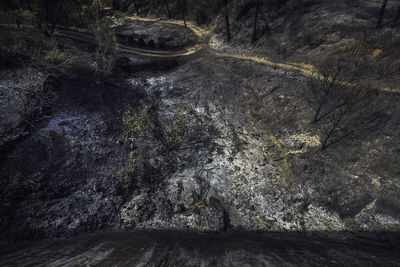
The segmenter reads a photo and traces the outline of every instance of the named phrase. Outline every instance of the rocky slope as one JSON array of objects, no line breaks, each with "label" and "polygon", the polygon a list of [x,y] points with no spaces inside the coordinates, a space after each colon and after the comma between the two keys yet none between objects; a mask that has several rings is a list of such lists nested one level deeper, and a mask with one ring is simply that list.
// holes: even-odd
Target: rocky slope
[{"label": "rocky slope", "polygon": [[[337,144],[325,151],[320,151],[321,130],[310,122],[313,114],[307,96],[308,79],[298,73],[228,56],[216,56],[206,48],[195,55],[163,61],[121,54],[113,75],[106,81],[100,79],[90,69],[61,74],[45,82],[45,75],[39,71],[34,75],[23,68],[16,71],[4,71],[0,83],[2,91],[2,135],[0,166],[1,196],[1,218],[0,227],[3,238],[24,239],[74,235],[79,233],[109,230],[127,231],[134,229],[169,229],[211,231],[249,230],[274,231],[398,231],[400,227],[399,168],[397,163],[400,158],[399,105],[400,95],[392,93],[383,93],[382,99],[391,103],[388,111],[392,116],[385,128],[366,137]],[[21,125],[20,121],[25,105],[14,88],[24,88],[28,79],[36,91],[50,96],[51,109],[47,110],[27,95],[22,98],[29,100],[26,111],[32,118],[29,125]],[[129,135],[123,122],[128,113],[133,119],[136,134]]]}]

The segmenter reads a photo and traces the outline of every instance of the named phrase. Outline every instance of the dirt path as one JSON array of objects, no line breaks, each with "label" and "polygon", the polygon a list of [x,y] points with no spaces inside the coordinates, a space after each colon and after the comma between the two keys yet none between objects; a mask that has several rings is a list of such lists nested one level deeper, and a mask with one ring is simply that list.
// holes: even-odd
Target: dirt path
[{"label": "dirt path", "polygon": [[[216,25],[209,27],[201,27],[194,24],[193,22],[187,21],[186,24],[189,29],[195,34],[198,39],[197,43],[191,46],[178,50],[172,51],[164,50],[144,49],[128,46],[121,44],[117,44],[117,50],[124,53],[131,53],[142,56],[162,58],[171,58],[191,55],[196,53],[206,47],[214,56],[231,58],[251,61],[257,63],[298,73],[306,77],[312,77],[318,79],[326,78],[318,72],[316,66],[299,62],[275,62],[267,57],[262,57],[254,55],[248,55],[220,52],[215,50],[208,46],[208,38],[211,33],[215,29]],[[92,43],[95,42],[94,38],[87,33],[61,29],[59,29],[55,32],[55,36],[60,38],[65,38]],[[118,14],[128,19],[134,21],[139,21],[161,23],[171,24],[184,27],[184,21],[170,19],[166,20],[155,18],[146,18],[135,16],[130,16],[123,14]],[[396,93],[400,93],[400,88],[378,86],[374,86],[381,91]],[[1,24],[0,26],[12,26],[16,28],[16,25],[9,25]],[[25,25],[27,29],[30,25]],[[355,84],[347,84],[351,86]]]},{"label": "dirt path", "polygon": [[[200,27],[189,21],[186,26],[200,39],[198,43],[186,49],[174,52],[157,51],[141,49],[137,49],[121,45],[118,47],[121,52],[132,52],[139,55],[158,57],[164,57],[164,58],[190,55],[195,53],[206,46],[212,54],[219,57],[225,57],[251,61],[256,63],[278,68],[299,73],[304,76],[319,79],[326,78],[319,73],[314,65],[296,62],[275,62],[269,58],[252,55],[247,55],[228,53],[220,52],[213,49],[208,46],[207,41],[208,37],[215,28],[216,25],[209,27]],[[135,21],[143,21],[172,24],[182,26],[184,26],[183,21],[171,20],[164,20],[152,18],[144,18],[136,16],[125,16],[125,18]],[[400,88],[386,87],[376,87],[380,90],[389,92],[400,93]],[[351,86],[355,84],[347,84]]]}]

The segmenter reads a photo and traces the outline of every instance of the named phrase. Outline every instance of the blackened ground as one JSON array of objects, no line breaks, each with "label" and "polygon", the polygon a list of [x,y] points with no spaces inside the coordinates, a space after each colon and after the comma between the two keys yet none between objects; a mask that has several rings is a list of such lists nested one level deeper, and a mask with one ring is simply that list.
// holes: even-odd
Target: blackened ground
[{"label": "blackened ground", "polygon": [[5,266],[77,266],[84,265],[109,266],[113,265],[124,266],[252,266],[399,266],[399,252],[398,234],[380,233],[361,234],[333,233],[327,234],[340,239],[335,240],[323,238],[317,233],[302,234],[298,233],[285,234],[279,233],[237,233],[203,234],[184,232],[176,232],[156,231],[152,232],[141,231],[128,233],[106,233],[59,240],[26,243],[17,245],[7,244],[0,244],[0,265]]},{"label": "blackened ground", "polygon": [[[4,143],[9,144],[1,156],[1,192],[0,229],[3,237],[9,239],[31,239],[77,235],[85,233],[114,230],[127,231],[134,229],[171,229],[205,231],[222,231],[237,230],[294,232],[299,231],[399,231],[400,189],[399,176],[400,96],[395,93],[382,93],[381,99],[390,103],[388,111],[392,117],[386,127],[367,134],[361,138],[352,138],[336,144],[322,152],[320,148],[323,131],[319,125],[312,124],[313,109],[309,102],[308,80],[300,74],[226,54],[217,56],[206,48],[194,55],[174,60],[162,61],[128,55],[118,61],[113,76],[105,82],[86,69],[57,77],[51,89],[54,101],[43,118],[36,123],[18,129],[23,107],[12,88],[29,84],[42,90],[45,77],[36,69],[30,75],[27,69],[5,71],[1,81],[1,135],[6,128]],[[165,136],[176,114],[190,108],[196,128],[177,148],[166,150]],[[122,117],[128,109],[147,118],[153,127],[151,131],[134,138],[124,136]],[[311,5],[312,9],[324,8],[325,12],[318,12],[319,22],[350,25],[355,12],[337,16],[341,11],[324,1],[326,5]],[[137,172],[125,177],[132,151],[140,151],[144,157]],[[298,44],[311,44],[308,58],[318,58],[326,50],[317,50],[308,37],[301,35]],[[342,44],[341,31],[346,29],[329,24],[335,32],[329,51]],[[27,112],[35,114],[42,109],[32,97]],[[223,43],[216,36],[211,42],[216,49],[232,50],[232,45],[216,46]],[[389,46],[368,52],[384,55],[393,48],[391,41]],[[380,38],[384,32],[374,31],[373,38]],[[237,47],[241,52],[252,53],[247,47]],[[398,34],[396,29],[387,29],[394,37]],[[313,16],[313,12],[306,12],[307,16]],[[310,25],[314,21],[304,18]],[[352,43],[359,42],[357,35]],[[319,30],[317,22],[313,27]]]}]

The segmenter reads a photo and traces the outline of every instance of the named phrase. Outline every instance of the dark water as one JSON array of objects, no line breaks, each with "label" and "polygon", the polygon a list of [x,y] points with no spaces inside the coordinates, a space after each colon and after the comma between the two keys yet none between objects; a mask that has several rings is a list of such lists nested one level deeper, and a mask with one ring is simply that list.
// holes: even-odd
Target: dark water
[{"label": "dark water", "polygon": [[[1,245],[0,260],[0,266],[400,266],[399,233],[352,234],[348,233],[325,233],[323,238],[321,233],[310,233],[306,234],[296,233],[236,233],[202,234],[195,233],[159,231],[155,232],[141,231],[129,233],[108,233],[96,234],[67,239],[50,240]],[[334,238],[327,238],[326,234]]]}]

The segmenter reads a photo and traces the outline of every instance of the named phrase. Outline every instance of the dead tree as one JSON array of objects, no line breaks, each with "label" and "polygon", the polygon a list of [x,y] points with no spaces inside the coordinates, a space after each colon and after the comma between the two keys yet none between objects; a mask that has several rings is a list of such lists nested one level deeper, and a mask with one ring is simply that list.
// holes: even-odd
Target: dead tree
[{"label": "dead tree", "polygon": [[313,99],[312,103],[315,102],[315,112],[313,118],[312,123],[317,123],[322,119],[330,114],[336,108],[335,104],[332,105],[331,100],[334,95],[337,94],[338,89],[343,86],[344,81],[339,78],[343,70],[343,66],[335,66],[335,69],[331,68],[323,73],[323,77],[319,80],[312,79],[309,84],[309,89],[310,87]]},{"label": "dead tree", "polygon": [[117,0],[112,0],[112,8],[115,10],[119,10],[120,8],[119,4]]},{"label": "dead tree", "polygon": [[41,0],[40,2],[41,18],[41,24],[40,26],[43,33],[47,36],[51,36],[54,34],[57,24],[59,23],[60,15],[64,5],[64,1],[60,1],[59,5],[56,1]]},{"label": "dead tree", "polygon": [[29,11],[33,11],[32,7],[30,3],[30,0],[25,0],[26,5]]},{"label": "dead tree", "polygon": [[357,97],[358,90],[353,90],[344,98],[344,102],[337,101],[338,96],[344,93],[343,88],[359,81],[362,74],[367,71],[369,65],[363,55],[359,46],[358,46],[344,48],[339,54],[335,53],[328,56],[318,67],[319,72],[309,81],[309,87],[311,91],[312,102],[314,106],[315,111],[312,123],[316,123],[328,116],[335,110],[347,104],[353,97]]},{"label": "dead tree", "polygon": [[[379,99],[379,91],[368,86],[356,85],[349,85],[345,82],[336,77],[333,81],[329,79],[325,79],[318,81],[319,85],[311,88],[313,100],[318,104],[313,106],[314,110],[313,123],[321,128],[321,150],[324,150],[333,145],[342,141],[349,140],[353,138],[365,136],[385,125],[389,117],[386,113],[386,107],[383,100]],[[337,72],[331,72],[338,76]],[[317,93],[318,89],[321,92]]]},{"label": "dead tree", "polygon": [[135,9],[138,16],[140,15],[139,8],[137,4],[136,0],[134,0],[133,4]]},{"label": "dead tree", "polygon": [[172,18],[172,17],[169,6],[168,0],[165,0],[166,10],[167,10],[168,18]]},{"label": "dead tree", "polygon": [[185,27],[187,27],[186,18],[185,12],[186,6],[186,0],[181,0],[181,8],[182,16],[184,23]]},{"label": "dead tree", "polygon": [[356,48],[352,48],[348,51],[344,51],[342,55],[334,55],[326,59],[319,67],[320,75],[315,75],[310,81],[308,87],[310,91],[309,96],[309,101],[314,111],[312,123],[321,129],[321,150],[324,150],[333,145],[342,141],[364,136],[384,126],[390,116],[386,114],[387,106],[381,97],[378,90],[370,86],[359,83],[364,77],[360,75],[365,72],[365,67],[363,63],[354,63],[362,61],[360,57],[360,51]]},{"label": "dead tree", "polygon": [[229,20],[228,2],[228,0],[225,0],[224,2],[225,4],[225,21],[226,27],[227,41],[229,42],[231,39],[230,25]]},{"label": "dead tree", "polygon": [[378,15],[378,19],[376,27],[378,29],[382,27],[383,18],[385,13],[386,8],[388,0],[383,0],[382,7],[381,5],[380,11]]},{"label": "dead tree", "polygon": [[253,26],[253,33],[252,42],[254,43],[257,39],[257,28],[258,14],[260,6],[260,4],[259,0],[256,0],[255,7],[254,19]]},{"label": "dead tree", "polygon": [[393,20],[392,27],[395,27],[397,23],[397,22],[400,18],[400,5],[399,5],[396,15],[395,19]]},{"label": "dead tree", "polygon": [[321,121],[323,134],[322,139],[321,150],[324,150],[333,145],[343,141],[366,137],[373,132],[383,128],[390,117],[390,115],[386,113],[386,108],[383,101],[380,100],[377,91],[371,91],[372,94],[364,95],[358,95],[358,97],[336,109],[328,116]]}]

